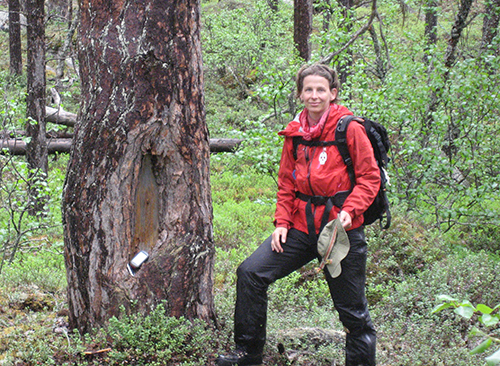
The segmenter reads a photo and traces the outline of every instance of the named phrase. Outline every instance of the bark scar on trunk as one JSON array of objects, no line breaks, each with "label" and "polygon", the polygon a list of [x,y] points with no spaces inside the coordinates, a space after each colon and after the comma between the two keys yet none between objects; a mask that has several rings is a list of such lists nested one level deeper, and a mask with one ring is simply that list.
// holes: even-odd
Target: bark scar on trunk
[{"label": "bark scar on trunk", "polygon": [[135,214],[134,235],[128,255],[129,261],[141,250],[145,250],[150,255],[158,239],[159,233],[159,189],[154,175],[152,157],[149,153],[143,156],[137,186],[135,202]]}]

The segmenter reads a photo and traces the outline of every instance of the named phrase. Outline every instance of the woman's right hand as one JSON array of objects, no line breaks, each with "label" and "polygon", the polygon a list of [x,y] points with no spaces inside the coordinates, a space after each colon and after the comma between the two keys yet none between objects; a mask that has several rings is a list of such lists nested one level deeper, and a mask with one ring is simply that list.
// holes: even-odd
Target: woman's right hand
[{"label": "woman's right hand", "polygon": [[282,253],[283,251],[282,245],[286,242],[288,230],[286,227],[277,227],[273,233],[272,236],[272,240],[271,244],[272,250],[278,253]]}]

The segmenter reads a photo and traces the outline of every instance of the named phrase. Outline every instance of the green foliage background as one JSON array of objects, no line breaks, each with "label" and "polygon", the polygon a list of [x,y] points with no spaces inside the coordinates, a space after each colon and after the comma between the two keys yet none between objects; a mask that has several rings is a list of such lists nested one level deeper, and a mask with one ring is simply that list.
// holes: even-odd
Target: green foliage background
[{"label": "green foliage background", "polygon": [[[444,312],[432,314],[437,295],[446,294],[493,307],[499,303],[500,284],[499,171],[500,58],[497,53],[500,37],[496,37],[488,52],[478,53],[485,3],[474,3],[474,13],[461,39],[455,64],[447,71],[443,61],[458,2],[443,2],[439,7],[438,44],[429,47],[425,41],[421,2],[408,1],[403,11],[399,2],[383,0],[377,2],[379,17],[372,23],[382,50],[382,58],[375,53],[370,32],[363,33],[350,48],[333,59],[332,66],[349,74],[341,90],[341,102],[359,115],[369,116],[387,126],[392,142],[389,195],[394,219],[392,227],[383,233],[375,226],[368,228],[369,254],[367,293],[379,337],[377,362],[382,365],[484,365],[484,356],[469,354],[482,340],[469,334],[477,322]],[[30,218],[25,201],[29,173],[23,157],[0,156],[0,365],[115,365],[122,364],[191,365],[212,364],[216,354],[232,346],[232,317],[236,267],[272,232],[278,167],[282,141],[277,134],[301,108],[294,99],[294,76],[301,64],[293,45],[293,5],[280,1],[277,13],[270,10],[267,1],[203,0],[202,5],[202,39],[205,75],[206,117],[211,137],[237,137],[245,140],[236,153],[211,155],[211,174],[216,254],[214,285],[218,327],[168,317],[160,306],[148,316],[124,314],[90,337],[73,334],[63,326],[67,314],[60,205],[67,156],[51,157],[48,185],[41,191],[49,197],[46,217]],[[314,263],[271,286],[269,293],[268,345],[265,356],[268,365],[292,365],[292,361],[277,352],[276,345],[281,342],[288,351],[298,346],[283,335],[292,328],[342,330],[322,277],[307,276]],[[337,50],[365,23],[370,9],[362,4],[345,16],[337,4],[315,1],[312,63]],[[7,53],[0,60],[0,119],[3,130],[23,129],[25,117],[25,77],[9,77]],[[315,345],[302,344],[300,365],[343,365],[343,343]],[[65,109],[77,113],[79,96],[78,79],[74,71],[68,69],[68,82],[56,84],[49,71],[48,87],[58,87]],[[47,23],[49,50],[55,54],[65,36],[64,24],[52,19]],[[8,50],[8,34],[0,32],[0,48]],[[431,114],[428,110],[433,94],[439,95],[439,103]],[[331,20],[325,28],[324,8],[331,10]],[[487,330],[498,338],[499,326]]]}]

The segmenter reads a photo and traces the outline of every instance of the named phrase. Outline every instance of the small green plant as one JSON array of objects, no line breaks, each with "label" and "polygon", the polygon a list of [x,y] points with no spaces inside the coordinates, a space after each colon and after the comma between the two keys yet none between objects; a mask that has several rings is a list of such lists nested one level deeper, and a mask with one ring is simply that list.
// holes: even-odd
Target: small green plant
[{"label": "small green plant", "polygon": [[[433,314],[449,308],[454,308],[455,313],[468,320],[472,319],[475,314],[480,314],[477,319],[481,326],[485,327],[487,329],[491,329],[500,323],[500,303],[493,308],[483,304],[479,304],[475,307],[469,300],[461,301],[447,295],[440,295],[437,300],[442,301],[442,303],[436,306],[432,311]],[[485,352],[496,344],[500,345],[500,336],[485,332],[478,327],[474,327],[470,334],[483,337],[485,339],[476,347],[469,352],[472,354],[477,354]],[[500,365],[500,347],[494,353],[485,358],[488,366]]]},{"label": "small green plant", "polygon": [[34,286],[42,291],[49,293],[61,292],[65,289],[66,283],[66,275],[64,263],[64,259],[62,254],[63,248],[63,242],[55,243],[50,246],[46,245],[37,252],[19,254],[14,261],[5,267],[0,277],[0,286],[5,286],[11,288],[18,288],[24,286]]},{"label": "small green plant", "polygon": [[110,365],[126,364],[141,365],[192,365],[207,364],[207,355],[211,352],[207,352],[211,338],[210,332],[205,329],[205,325],[200,321],[189,322],[182,317],[178,318],[167,316],[164,305],[160,304],[147,315],[138,314],[124,315],[110,319],[109,325],[105,331],[106,339],[110,340],[111,348],[108,361]]}]

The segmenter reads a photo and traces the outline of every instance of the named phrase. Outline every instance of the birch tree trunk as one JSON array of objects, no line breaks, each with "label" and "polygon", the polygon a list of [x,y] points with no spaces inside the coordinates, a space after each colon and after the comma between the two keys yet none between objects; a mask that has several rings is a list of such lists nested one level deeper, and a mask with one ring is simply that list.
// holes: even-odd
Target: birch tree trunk
[{"label": "birch tree trunk", "polygon": [[[209,177],[209,146],[204,107],[202,65],[200,39],[200,6],[197,0],[164,1],[160,0],[110,2],[101,0],[80,0],[81,15],[79,56],[83,98],[63,194],[63,210],[70,324],[83,332],[104,324],[108,318],[119,313],[120,305],[128,309],[132,301],[136,302],[134,310],[145,313],[164,300],[170,315],[208,320],[213,318],[213,299],[212,288],[213,258],[212,211]],[[149,260],[132,276],[126,266],[141,249],[149,254]]]}]

